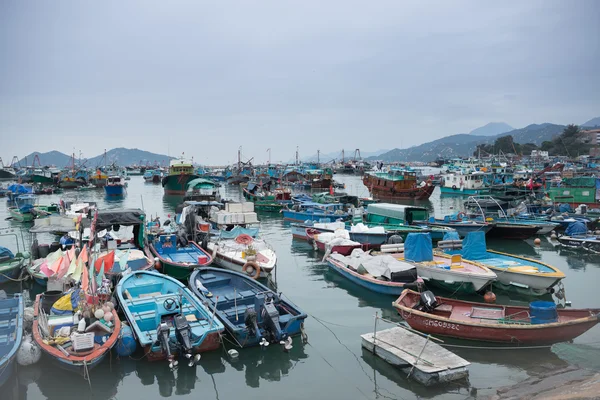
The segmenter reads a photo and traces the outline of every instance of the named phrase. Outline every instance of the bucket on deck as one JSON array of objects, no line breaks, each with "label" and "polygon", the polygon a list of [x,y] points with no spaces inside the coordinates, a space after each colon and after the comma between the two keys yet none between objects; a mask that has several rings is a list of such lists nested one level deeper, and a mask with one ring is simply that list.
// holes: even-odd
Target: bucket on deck
[{"label": "bucket on deck", "polygon": [[202,223],[199,224],[200,230],[202,232],[209,232],[210,228],[210,225],[211,224],[202,222]]},{"label": "bucket on deck", "polygon": [[58,290],[50,290],[52,291],[47,291],[42,294],[41,299],[41,304],[42,308],[46,314],[50,314],[51,309],[53,305],[58,299],[62,297],[63,293],[62,291]]},{"label": "bucket on deck", "polygon": [[546,301],[535,301],[530,303],[529,309],[531,318],[531,324],[541,324],[557,322],[558,316],[556,305],[554,302]]}]

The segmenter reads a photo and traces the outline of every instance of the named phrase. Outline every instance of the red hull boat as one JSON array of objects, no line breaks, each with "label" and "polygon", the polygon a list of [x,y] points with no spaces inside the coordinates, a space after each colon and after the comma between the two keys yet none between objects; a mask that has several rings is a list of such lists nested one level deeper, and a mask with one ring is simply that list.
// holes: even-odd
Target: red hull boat
[{"label": "red hull boat", "polygon": [[525,307],[494,305],[450,299],[436,296],[433,304],[425,305],[420,293],[409,290],[405,290],[393,304],[400,314],[412,328],[426,333],[463,339],[492,342],[534,345],[551,344],[568,341],[580,336],[599,322],[600,314],[600,309],[556,309],[557,317],[556,322],[542,323],[536,323],[535,318],[530,313],[530,308]]},{"label": "red hull boat", "polygon": [[[317,236],[321,233],[319,230],[311,228],[306,228],[306,234],[308,239],[310,243],[315,243],[319,251],[325,252],[328,250],[325,242],[319,240]],[[347,256],[351,254],[354,249],[362,248],[363,246],[359,243],[356,242],[356,244],[338,245],[333,245],[330,249],[330,253],[338,253],[342,255]]]}]

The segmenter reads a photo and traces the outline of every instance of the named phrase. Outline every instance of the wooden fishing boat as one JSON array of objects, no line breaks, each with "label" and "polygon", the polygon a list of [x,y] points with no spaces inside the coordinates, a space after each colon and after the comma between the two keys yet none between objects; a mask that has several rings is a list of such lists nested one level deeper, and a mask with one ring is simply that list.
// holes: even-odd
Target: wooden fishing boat
[{"label": "wooden fishing boat", "polygon": [[366,173],[363,177],[363,183],[369,190],[374,199],[391,201],[400,200],[428,200],[435,188],[429,181],[418,184],[416,172],[406,169],[392,169],[388,172],[374,172]]},{"label": "wooden fishing boat", "polygon": [[177,244],[177,236],[174,234],[159,235],[157,240],[149,244],[150,251],[160,260],[160,265],[163,273],[172,277],[183,280],[187,279],[196,267],[201,266],[207,266],[213,262],[213,257],[196,243],[192,241],[183,246]]},{"label": "wooden fishing boat", "polygon": [[263,340],[270,343],[279,343],[301,333],[307,314],[291,303],[264,285],[241,273],[210,267],[200,267],[190,276],[189,287],[210,309],[216,309],[216,315],[223,324],[238,346],[245,347],[259,345]]},{"label": "wooden fishing boat", "polygon": [[480,221],[464,220],[462,219],[463,213],[459,213],[456,217],[446,216],[442,219],[437,219],[434,217],[430,217],[427,221],[427,225],[433,227],[446,227],[454,229],[460,237],[465,237],[468,233],[480,231],[487,233],[494,226],[487,222]]},{"label": "wooden fishing boat", "polygon": [[23,322],[24,306],[23,299],[21,294],[14,294],[12,298],[0,299],[0,389],[13,373],[16,361],[16,354],[21,344],[23,332]]},{"label": "wooden fishing boat", "polygon": [[549,292],[565,278],[565,274],[555,267],[539,261],[524,257],[488,250],[486,246],[485,235],[481,232],[474,232],[468,234],[462,243],[462,250],[456,250],[448,249],[444,251],[450,255],[461,255],[463,259],[483,265],[496,273],[498,279],[496,285],[502,289],[524,291],[532,295],[543,295]]},{"label": "wooden fishing boat", "polygon": [[574,221],[568,225],[564,235],[558,235],[557,240],[561,245],[567,248],[588,250],[593,253],[600,253],[600,235],[593,234],[589,232],[585,223],[581,221]]},{"label": "wooden fishing boat", "polygon": [[433,253],[431,238],[426,234],[409,234],[404,246],[405,252],[394,256],[416,266],[419,277],[426,281],[456,293],[471,294],[481,292],[490,286],[497,278],[496,274],[485,266],[475,262],[465,260],[459,255],[450,256],[445,254],[437,254]]},{"label": "wooden fishing boat", "polygon": [[463,339],[524,345],[547,345],[572,340],[589,330],[599,322],[600,309],[554,309],[555,318],[549,320],[537,318],[537,306],[524,307],[495,305],[457,300],[434,296],[431,292],[420,293],[406,289],[393,304],[399,313],[412,328],[429,334],[446,336]]},{"label": "wooden fishing boat", "polygon": [[[77,373],[86,377],[91,369],[98,365],[110,352],[116,343],[119,337],[121,325],[116,309],[111,310],[113,324],[111,333],[107,336],[106,341],[98,341],[92,338],[93,346],[86,350],[75,350],[73,345],[70,346],[66,344],[62,346],[62,350],[55,346],[49,343],[49,338],[53,335],[52,328],[49,324],[48,317],[43,309],[43,294],[38,294],[34,306],[34,319],[32,328],[34,341],[41,348],[43,353],[50,357],[60,368]],[[70,315],[70,324],[65,326],[73,326],[73,319]]]},{"label": "wooden fishing boat", "polygon": [[214,311],[209,310],[190,290],[174,278],[151,271],[138,271],[123,277],[116,287],[116,295],[123,311],[133,331],[135,337],[142,347],[150,360],[168,359],[172,363],[176,355],[185,355],[189,360],[193,354],[217,349],[220,344],[220,335],[224,328],[222,324],[214,315]]},{"label": "wooden fishing boat", "polygon": [[216,264],[224,268],[238,272],[243,272],[251,276],[255,279],[268,277],[272,273],[276,266],[277,262],[277,256],[273,249],[262,239],[257,238],[258,233],[258,229],[254,228],[247,229],[237,226],[230,231],[220,231],[218,239],[207,243],[207,251],[211,252]]},{"label": "wooden fishing boat", "polygon": [[14,206],[8,207],[8,210],[13,220],[20,222],[31,222],[35,218],[35,214],[33,213],[33,209],[37,200],[37,196],[30,194],[17,195],[19,196],[14,197],[13,202]]},{"label": "wooden fishing boat", "polygon": [[359,250],[354,250],[349,257],[335,253],[328,256],[326,260],[330,269],[348,279],[354,283],[374,292],[383,294],[394,295],[399,295],[405,288],[417,289],[420,281],[417,276],[417,270],[415,266],[397,260],[390,255],[380,255],[374,256]]}]

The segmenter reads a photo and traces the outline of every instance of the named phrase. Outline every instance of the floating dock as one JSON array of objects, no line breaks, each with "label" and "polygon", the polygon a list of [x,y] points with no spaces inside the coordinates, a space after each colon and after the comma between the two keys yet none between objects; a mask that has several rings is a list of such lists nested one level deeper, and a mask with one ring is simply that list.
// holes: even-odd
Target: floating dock
[{"label": "floating dock", "polygon": [[426,338],[401,327],[395,327],[373,333],[361,335],[363,347],[389,363],[402,369],[413,379],[426,386],[468,378],[469,371],[466,367],[471,363],[467,361]]}]

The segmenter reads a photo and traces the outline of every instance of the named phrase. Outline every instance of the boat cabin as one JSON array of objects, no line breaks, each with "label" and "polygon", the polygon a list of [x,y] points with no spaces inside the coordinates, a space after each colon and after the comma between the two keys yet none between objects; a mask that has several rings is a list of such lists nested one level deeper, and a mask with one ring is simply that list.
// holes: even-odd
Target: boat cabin
[{"label": "boat cabin", "polygon": [[429,217],[429,213],[427,209],[423,207],[402,205],[386,203],[369,204],[366,211],[366,223],[393,225],[410,225],[415,222],[420,221],[427,221]]}]

